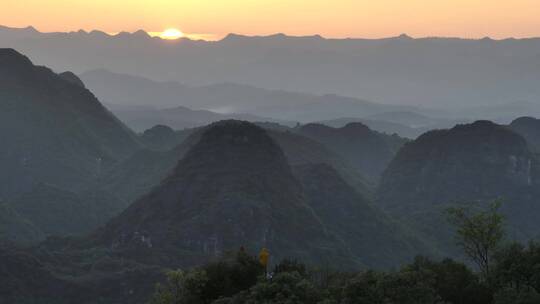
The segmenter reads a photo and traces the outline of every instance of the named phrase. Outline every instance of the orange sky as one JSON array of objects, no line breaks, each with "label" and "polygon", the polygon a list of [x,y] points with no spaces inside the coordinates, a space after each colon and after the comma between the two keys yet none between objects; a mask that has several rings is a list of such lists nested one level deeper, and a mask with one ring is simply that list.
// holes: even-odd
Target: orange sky
[{"label": "orange sky", "polygon": [[456,36],[473,38],[488,36],[495,38],[540,36],[540,0],[314,0],[1,0],[0,24],[15,27],[33,26],[42,31],[63,31],[100,29],[107,32],[134,31],[138,29],[155,32],[171,27],[179,29],[186,33],[210,34],[219,37],[231,32],[252,35],[262,35],[282,32],[293,35],[303,35],[320,34],[326,37],[387,37],[406,33],[414,37],[433,36]]}]

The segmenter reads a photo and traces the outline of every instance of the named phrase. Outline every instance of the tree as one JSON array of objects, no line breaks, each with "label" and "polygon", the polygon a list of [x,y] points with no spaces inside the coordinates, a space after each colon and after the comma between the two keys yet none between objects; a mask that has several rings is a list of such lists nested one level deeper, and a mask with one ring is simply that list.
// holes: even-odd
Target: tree
[{"label": "tree", "polygon": [[450,222],[456,226],[457,230],[458,245],[463,249],[465,254],[476,264],[480,271],[483,278],[487,280],[489,278],[491,262],[494,253],[499,246],[504,236],[503,221],[503,217],[498,213],[501,203],[497,200],[490,204],[487,209],[474,212],[467,208],[451,208],[447,210]]},{"label": "tree", "polygon": [[[517,243],[512,243],[499,250],[494,257],[494,266],[491,274],[498,290],[497,295],[498,300],[502,303],[508,299],[507,303],[530,303],[523,299],[532,298],[537,300],[535,302],[531,300],[531,303],[539,303],[540,295],[540,244],[535,242],[530,242],[527,246]],[[512,301],[508,300],[512,297],[519,300]]]},{"label": "tree", "polygon": [[450,259],[444,259],[441,261],[433,261],[425,257],[416,257],[413,263],[405,268],[425,274],[423,281],[427,281],[433,275],[433,287],[441,299],[443,303],[462,304],[477,304],[492,303],[492,294],[490,288],[481,282],[476,274],[464,264]]},{"label": "tree", "polygon": [[157,284],[155,292],[150,304],[206,304],[211,303],[220,298],[225,298],[230,297],[242,291],[247,290],[258,282],[258,278],[264,274],[264,270],[255,257],[251,256],[241,250],[240,252],[229,254],[221,259],[187,271],[169,271],[167,274],[167,281],[163,284]]},{"label": "tree", "polygon": [[306,265],[295,259],[284,259],[279,263],[275,266],[272,272],[276,274],[284,272],[292,272],[297,271],[300,275],[305,277],[307,274],[307,270]]},{"label": "tree", "polygon": [[226,304],[257,304],[261,303],[270,304],[318,304],[324,297],[319,289],[308,279],[301,276],[296,270],[292,272],[283,272],[276,274],[270,281],[265,278],[261,278],[257,284],[246,291],[240,293],[233,297],[226,299],[222,299],[213,303]]},{"label": "tree", "polygon": [[201,297],[202,291],[208,280],[206,273],[204,271],[195,269],[187,272],[181,270],[171,271],[167,272],[167,280],[165,284],[157,284],[155,293],[151,299],[150,304],[194,304],[203,303]]}]

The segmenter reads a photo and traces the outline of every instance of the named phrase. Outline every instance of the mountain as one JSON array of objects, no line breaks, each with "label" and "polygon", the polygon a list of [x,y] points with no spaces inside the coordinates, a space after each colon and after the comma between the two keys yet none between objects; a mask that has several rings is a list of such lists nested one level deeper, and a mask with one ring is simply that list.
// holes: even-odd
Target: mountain
[{"label": "mountain", "polygon": [[157,125],[166,125],[174,129],[179,130],[190,128],[200,127],[222,120],[234,119],[255,122],[271,122],[292,125],[293,123],[277,119],[267,118],[249,114],[238,114],[234,113],[226,114],[221,114],[206,110],[193,110],[187,107],[179,106],[172,108],[157,109],[157,108],[145,106],[122,106],[107,104],[107,107],[121,120],[131,128],[137,131],[141,131],[149,129]]},{"label": "mountain", "polygon": [[147,147],[154,150],[166,151],[171,149],[183,142],[190,133],[189,131],[175,131],[168,126],[164,125],[156,125],[151,128],[144,131],[139,137],[140,141]]},{"label": "mountain", "polygon": [[[193,265],[243,246],[252,251],[265,247],[269,248],[276,259],[283,257],[303,257],[315,264],[333,259],[337,267],[352,268],[368,265],[381,268],[392,267],[419,253],[431,253],[424,243],[372,205],[369,198],[346,180],[342,172],[332,166],[331,152],[301,153],[321,144],[296,134],[272,130],[265,130],[250,123],[237,121],[222,121],[196,131],[182,144],[173,150],[181,161],[163,175],[164,180],[155,186],[97,233],[93,236],[97,243],[113,249],[118,254],[148,263],[175,265]],[[163,162],[147,168],[161,166]]]},{"label": "mountain", "polygon": [[[176,81],[188,85],[201,86],[229,82],[276,90],[305,92],[319,95],[336,94],[392,104],[451,107],[475,105],[479,106],[517,102],[537,102],[540,92],[535,80],[540,78],[540,65],[539,60],[540,38],[495,40],[491,39],[427,38],[395,37],[380,39],[326,39],[320,36],[298,37],[279,35],[252,37],[231,34],[219,41],[196,41],[185,38],[173,42],[150,37],[143,32],[108,35],[101,32],[41,33],[33,29],[16,29],[3,27],[0,31],[0,46],[15,48],[27,54],[35,61],[58,70],[73,70],[77,75],[85,71],[106,68],[115,72],[136,75],[163,81]],[[315,121],[340,117],[311,119]],[[523,112],[519,115],[536,114]]]},{"label": "mountain", "polygon": [[302,104],[310,101],[311,95],[262,89],[257,87],[226,82],[201,86],[187,85],[172,81],[157,81],[139,76],[113,72],[103,69],[83,72],[80,77],[86,85],[93,90],[102,101],[119,106],[131,106],[152,105],[159,108],[171,108],[182,106],[197,109],[205,109],[222,113],[251,112],[258,107],[279,106],[286,106],[296,104]]},{"label": "mountain", "polygon": [[365,125],[361,123],[351,123],[341,128],[334,128],[319,124],[309,124],[301,126],[295,130],[297,133],[317,141],[323,144],[336,153],[349,163],[360,174],[369,178],[371,182],[376,183],[384,170],[397,152],[407,140],[395,135],[388,135],[376,132],[370,129]]},{"label": "mountain", "polygon": [[417,113],[413,112],[402,111],[400,112],[388,112],[380,113],[372,115],[366,117],[367,119],[383,121],[392,122],[409,126],[413,128],[417,128],[424,127],[437,124],[441,120]]},{"label": "mountain", "polygon": [[276,258],[290,256],[303,257],[313,261],[323,261],[331,257],[343,263],[353,261],[341,245],[330,235],[311,208],[304,201],[301,186],[294,177],[282,151],[264,130],[246,122],[228,121],[211,126],[203,132],[199,142],[192,147],[170,175],[147,195],[138,200],[106,226],[99,236],[106,245],[146,259],[153,256],[163,254],[182,263],[192,264],[244,246],[254,251],[267,246],[274,254]]},{"label": "mountain", "polygon": [[525,139],[508,128],[488,121],[478,121],[471,124],[459,125],[447,130],[431,131],[404,145],[383,174],[377,194],[379,204],[390,214],[414,226],[435,244],[446,250],[454,250],[452,231],[444,218],[444,210],[454,204],[471,206],[474,201],[485,202],[499,198],[504,200],[502,211],[508,219],[509,237],[522,240],[538,236],[538,213],[540,209],[537,204],[539,179],[538,160],[535,155],[529,148]]},{"label": "mountain", "polygon": [[525,138],[533,151],[539,154],[540,150],[540,120],[533,117],[520,117],[510,122],[509,128],[511,129]]},{"label": "mountain", "polygon": [[31,191],[21,194],[9,204],[13,210],[23,217],[40,231],[43,237],[52,236],[80,235],[89,233],[120,212],[122,204],[113,195],[96,191],[88,191],[76,193],[49,185],[41,183],[34,186]]},{"label": "mountain", "polygon": [[335,169],[343,179],[357,191],[363,195],[371,198],[373,194],[373,187],[368,179],[361,173],[356,170],[345,160],[330,148],[317,141],[296,133],[291,130],[283,131],[267,130],[267,132],[281,148],[285,154],[290,165],[295,166],[318,164],[322,164],[327,165]]},{"label": "mountain", "polygon": [[28,220],[23,217],[14,210],[7,203],[0,202],[0,243],[6,241],[25,245],[37,242],[44,238],[44,234]]},{"label": "mountain", "polygon": [[33,184],[41,182],[52,184],[62,188],[81,189],[91,179],[100,174],[102,169],[139,148],[139,143],[132,133],[100,104],[91,92],[44,67],[35,66],[28,58],[11,49],[0,49],[0,134],[4,147],[0,152],[0,196],[7,199],[29,190]]},{"label": "mountain", "polygon": [[421,241],[410,231],[402,225],[394,221],[378,209],[368,200],[347,183],[334,168],[325,164],[307,164],[293,167],[296,176],[300,181],[304,189],[307,200],[310,206],[326,226],[328,230],[335,234],[347,247],[350,251],[356,255],[363,265],[370,265],[374,267],[391,268],[410,259],[419,254],[436,254],[425,243]]},{"label": "mountain", "polygon": [[[244,245],[249,252],[256,252],[263,246],[267,246],[272,254],[271,263],[275,264],[282,257],[304,258],[308,261],[332,263],[332,267],[351,269],[362,267],[391,268],[419,253],[430,252],[421,241],[410,235],[404,227],[392,221],[345,181],[335,169],[326,164],[304,163],[299,154],[294,166],[290,166],[284,153],[267,132],[288,133],[274,130],[268,131],[247,122],[227,121],[214,124],[206,128],[194,130],[184,143],[175,149],[181,154],[183,147],[188,150],[183,158],[164,181],[97,232],[88,237],[72,238],[49,238],[38,246],[24,250],[0,244],[0,275],[3,279],[0,301],[19,302],[52,301],[56,303],[94,303],[98,294],[100,301],[110,303],[144,303],[151,293],[155,282],[163,281],[164,267],[184,267],[197,265],[202,262]],[[291,133],[290,141],[303,137]]]},{"label": "mountain", "polygon": [[[350,123],[359,122],[364,124],[373,130],[384,133],[391,134],[396,134],[402,137],[413,139],[430,130],[451,128],[457,124],[470,123],[471,121],[467,119],[443,118],[436,118],[414,112],[384,112],[359,118],[351,117],[344,117],[336,119],[320,121],[319,123],[336,128],[342,127]],[[468,117],[465,113],[453,115],[456,117]],[[471,117],[482,117],[484,114],[478,113]]]},{"label": "mountain", "polygon": [[337,118],[346,115],[355,115],[362,116],[390,111],[415,110],[411,107],[396,106],[372,103],[365,100],[334,95],[318,95],[277,90],[269,90],[247,85],[243,85],[227,82],[202,86],[190,86],[174,82],[160,82],[137,76],[111,72],[101,69],[82,73],[80,77],[89,88],[102,100],[108,104],[110,109],[121,119],[135,129],[147,128],[155,124],[166,124],[176,129],[199,126],[218,120],[235,119],[254,121],[272,121],[290,125],[290,121],[312,122],[316,120]]},{"label": "mountain", "polygon": [[[202,134],[207,127],[188,129],[180,131],[175,131],[175,137],[164,145],[174,145],[173,149],[157,149],[147,142],[146,136],[142,134],[143,142],[147,143],[148,149],[142,149],[133,154],[103,173],[101,177],[93,187],[96,191],[113,192],[123,200],[125,206],[149,191],[169,175],[177,164],[185,155],[200,139]],[[280,125],[265,123],[257,123],[257,125],[265,129],[268,135],[279,145],[286,157],[289,164],[293,166],[311,164],[326,164],[336,169],[343,178],[358,191],[366,196],[371,197],[373,193],[373,188],[365,177],[352,168],[348,162],[321,143],[296,133],[291,129]],[[171,133],[165,127],[158,127],[160,133]],[[149,129],[148,133],[156,133],[155,129]],[[179,144],[175,145],[176,140],[182,140]]]},{"label": "mountain", "polygon": [[11,49],[0,49],[0,137],[4,146],[0,151],[0,197],[6,206],[2,208],[3,217],[9,219],[7,231],[9,239],[18,243],[34,243],[52,235],[76,235],[90,232],[120,211],[124,204],[110,192],[89,190],[98,178],[112,166],[142,147],[137,136],[112,115],[81,82],[72,72],[57,74],[45,67],[36,66],[26,57]]},{"label": "mountain", "polygon": [[65,80],[79,86],[83,88],[86,88],[85,84],[82,81],[79,77],[72,72],[68,71],[61,73],[58,75]]},{"label": "mountain", "polygon": [[361,123],[378,132],[389,134],[395,134],[400,136],[404,138],[414,139],[420,135],[428,131],[423,128],[413,128],[409,126],[396,123],[379,120],[374,120],[362,118],[345,117],[335,119],[316,122],[316,123],[325,125],[331,127],[335,128],[339,128],[343,127],[348,124],[353,123]]},{"label": "mountain", "polygon": [[0,293],[2,296],[0,303],[18,302],[24,299],[36,299],[53,301],[57,293],[68,293],[67,291],[74,287],[70,284],[64,282],[60,279],[54,277],[44,264],[40,263],[35,257],[25,252],[0,244],[0,275],[3,279],[3,283],[0,287]]},{"label": "mountain", "polygon": [[71,303],[92,304],[99,298],[100,303],[144,303],[153,290],[154,283],[163,279],[163,269],[136,264],[129,261],[122,261],[103,256],[100,252],[80,252],[65,250],[61,252],[48,252],[44,246],[32,250],[19,248],[10,244],[0,243],[0,276],[2,280],[0,287],[0,303],[50,303],[67,304]]}]

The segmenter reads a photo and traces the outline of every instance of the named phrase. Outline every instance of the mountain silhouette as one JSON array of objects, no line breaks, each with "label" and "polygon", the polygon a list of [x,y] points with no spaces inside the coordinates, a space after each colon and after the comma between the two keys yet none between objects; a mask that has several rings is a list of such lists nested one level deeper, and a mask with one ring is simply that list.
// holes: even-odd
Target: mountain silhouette
[{"label": "mountain silhouette", "polygon": [[108,165],[124,157],[139,147],[135,135],[104,108],[91,92],[73,81],[64,79],[67,74],[59,75],[44,67],[35,66],[28,58],[11,49],[0,49],[0,136],[5,147],[0,152],[0,163],[3,168],[0,173],[0,197],[9,198],[28,190],[36,183],[43,182],[71,189],[79,189]]}]

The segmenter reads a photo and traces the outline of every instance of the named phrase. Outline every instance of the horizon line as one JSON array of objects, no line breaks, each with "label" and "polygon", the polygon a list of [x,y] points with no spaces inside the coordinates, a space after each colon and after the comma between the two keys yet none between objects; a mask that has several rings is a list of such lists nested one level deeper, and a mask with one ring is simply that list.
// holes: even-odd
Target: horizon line
[{"label": "horizon line", "polygon": [[[68,31],[44,31],[38,30],[35,26],[29,25],[25,27],[16,27],[0,24],[0,29],[19,30],[30,30],[40,34],[71,34],[80,33],[89,34],[96,33],[103,34],[112,38],[124,35],[146,34],[150,38],[166,41],[188,40],[195,41],[217,42],[225,40],[231,37],[260,38],[280,37],[291,38],[315,38],[327,40],[380,40],[402,38],[415,40],[430,39],[448,39],[471,40],[477,41],[482,40],[504,41],[509,40],[523,40],[540,39],[540,36],[521,37],[517,38],[512,36],[501,38],[493,38],[490,36],[477,37],[441,36],[434,35],[413,37],[406,33],[402,33],[394,36],[383,36],[374,38],[354,37],[327,37],[320,34],[290,35],[283,32],[278,32],[270,34],[252,34],[230,33],[223,35],[208,33],[186,33],[180,38],[171,40],[162,38],[158,35],[159,31],[151,31],[140,29],[133,31],[108,32],[103,30],[95,29],[88,31],[83,29]],[[212,36],[216,37],[216,39],[207,38]]]}]

